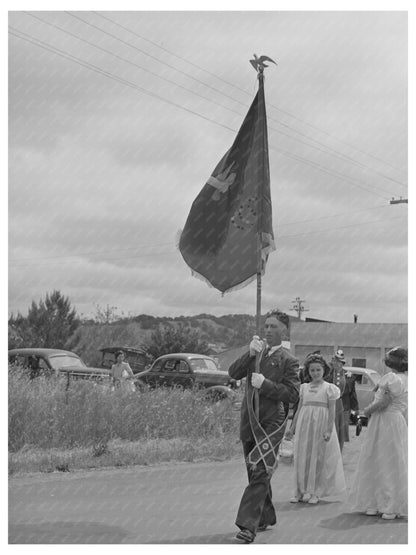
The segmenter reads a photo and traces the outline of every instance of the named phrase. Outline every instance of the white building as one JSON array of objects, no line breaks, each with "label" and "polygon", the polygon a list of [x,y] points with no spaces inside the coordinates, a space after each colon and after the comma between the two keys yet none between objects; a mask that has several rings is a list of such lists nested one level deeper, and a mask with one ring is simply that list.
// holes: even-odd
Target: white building
[{"label": "white building", "polygon": [[347,366],[359,366],[374,369],[383,375],[387,370],[383,361],[387,351],[397,345],[408,347],[408,324],[344,323],[291,321],[290,338],[291,352],[298,358],[301,365],[307,354],[318,350],[329,361],[337,349],[343,349]]}]

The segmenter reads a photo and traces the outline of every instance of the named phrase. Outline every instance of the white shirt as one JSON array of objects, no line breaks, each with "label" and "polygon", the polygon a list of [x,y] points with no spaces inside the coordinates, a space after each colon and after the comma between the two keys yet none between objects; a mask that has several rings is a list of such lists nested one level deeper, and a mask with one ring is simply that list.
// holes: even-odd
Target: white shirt
[{"label": "white shirt", "polygon": [[282,344],[278,344],[280,345],[276,345],[270,348],[266,356],[269,356],[282,347]]}]

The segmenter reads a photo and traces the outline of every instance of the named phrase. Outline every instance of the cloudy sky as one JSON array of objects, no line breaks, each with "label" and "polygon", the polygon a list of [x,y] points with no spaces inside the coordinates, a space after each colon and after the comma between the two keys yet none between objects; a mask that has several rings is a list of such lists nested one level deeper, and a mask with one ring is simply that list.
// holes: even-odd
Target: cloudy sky
[{"label": "cloudy sky", "polygon": [[176,247],[178,231],[183,227],[193,201],[232,142],[257,89],[256,73],[248,62],[254,54],[267,54],[279,64],[267,69],[265,86],[268,121],[273,223],[277,250],[270,256],[263,284],[263,312],[276,306],[289,311],[296,296],[305,300],[306,316],[337,321],[352,321],[355,312],[361,322],[407,322],[407,204],[390,205],[390,198],[407,198],[407,16],[405,12],[262,11],[258,12],[31,11],[9,13],[9,312],[26,312],[30,303],[56,288],[69,297],[80,314],[93,315],[96,305],[117,307],[118,313],[174,316],[198,314],[255,313],[256,283],[224,296],[192,276]]}]

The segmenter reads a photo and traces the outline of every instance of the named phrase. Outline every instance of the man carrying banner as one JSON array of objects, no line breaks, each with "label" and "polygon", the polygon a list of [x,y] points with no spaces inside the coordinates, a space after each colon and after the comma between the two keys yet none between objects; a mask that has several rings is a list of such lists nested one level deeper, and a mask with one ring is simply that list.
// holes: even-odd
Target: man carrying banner
[{"label": "man carrying banner", "polygon": [[[255,335],[251,341],[248,352],[232,364],[229,370],[229,375],[236,380],[246,377],[246,393],[241,409],[240,437],[246,462],[249,483],[242,496],[235,524],[240,528],[237,538],[248,543],[253,542],[257,533],[276,523],[276,515],[272,500],[272,494],[270,482],[273,472],[277,466],[277,454],[279,445],[285,431],[288,403],[294,403],[298,400],[300,384],[298,376],[299,367],[298,360],[282,347],[281,340],[287,334],[288,316],[278,312],[268,313],[264,327],[266,340],[262,341]],[[258,394],[259,407],[257,417],[255,404],[256,390]],[[260,357],[259,372],[255,372],[256,356]]]},{"label": "man carrying banner", "polygon": [[[262,280],[269,255],[275,248],[272,218],[267,124],[264,89],[264,68],[268,67],[265,62],[276,63],[267,56],[254,56],[250,63],[257,71],[259,88],[232,145],[216,166],[193,203],[179,240],[179,249],[183,258],[191,269],[192,273],[223,293],[242,288],[253,280],[257,279],[256,312],[256,332],[260,333]],[[247,377],[246,398],[242,407],[241,434],[250,483],[243,496],[236,523],[241,529],[236,537],[248,543],[253,541],[257,531],[275,523],[277,518],[271,501],[270,479],[276,466],[278,446],[284,434],[286,414],[284,404],[297,402],[300,383],[297,376],[298,362],[281,345],[282,328],[288,327],[288,316],[283,326],[277,315],[270,315],[266,321],[266,342],[260,341],[257,336],[250,344],[250,352],[234,363],[229,370],[231,376],[238,379]],[[262,351],[266,344],[272,348],[270,356]]]}]

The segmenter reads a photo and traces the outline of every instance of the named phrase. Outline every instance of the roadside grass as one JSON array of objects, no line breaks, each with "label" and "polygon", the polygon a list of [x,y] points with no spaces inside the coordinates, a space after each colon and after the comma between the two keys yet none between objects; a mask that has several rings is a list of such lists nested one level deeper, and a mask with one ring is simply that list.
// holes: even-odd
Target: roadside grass
[{"label": "roadside grass", "polygon": [[108,386],[80,380],[72,383],[68,390],[64,381],[60,379],[37,378],[31,381],[24,375],[15,371],[9,373],[9,473],[67,471],[92,468],[155,464],[167,462],[223,460],[239,455],[241,450],[238,438],[239,414],[229,401],[212,402],[208,400],[203,390],[189,390],[160,388],[139,393],[119,389],[113,392]]},{"label": "roadside grass", "polygon": [[214,438],[191,440],[186,438],[166,439],[151,439],[143,441],[130,442],[116,439],[109,441],[106,451],[100,457],[94,456],[92,449],[81,447],[68,450],[25,448],[16,453],[9,453],[9,475],[17,475],[27,473],[42,472],[47,473],[59,471],[64,472],[102,468],[121,467],[127,467],[137,465],[145,466],[166,463],[191,462],[203,462],[228,460],[241,455],[241,445],[236,435],[230,433],[220,439]]}]

